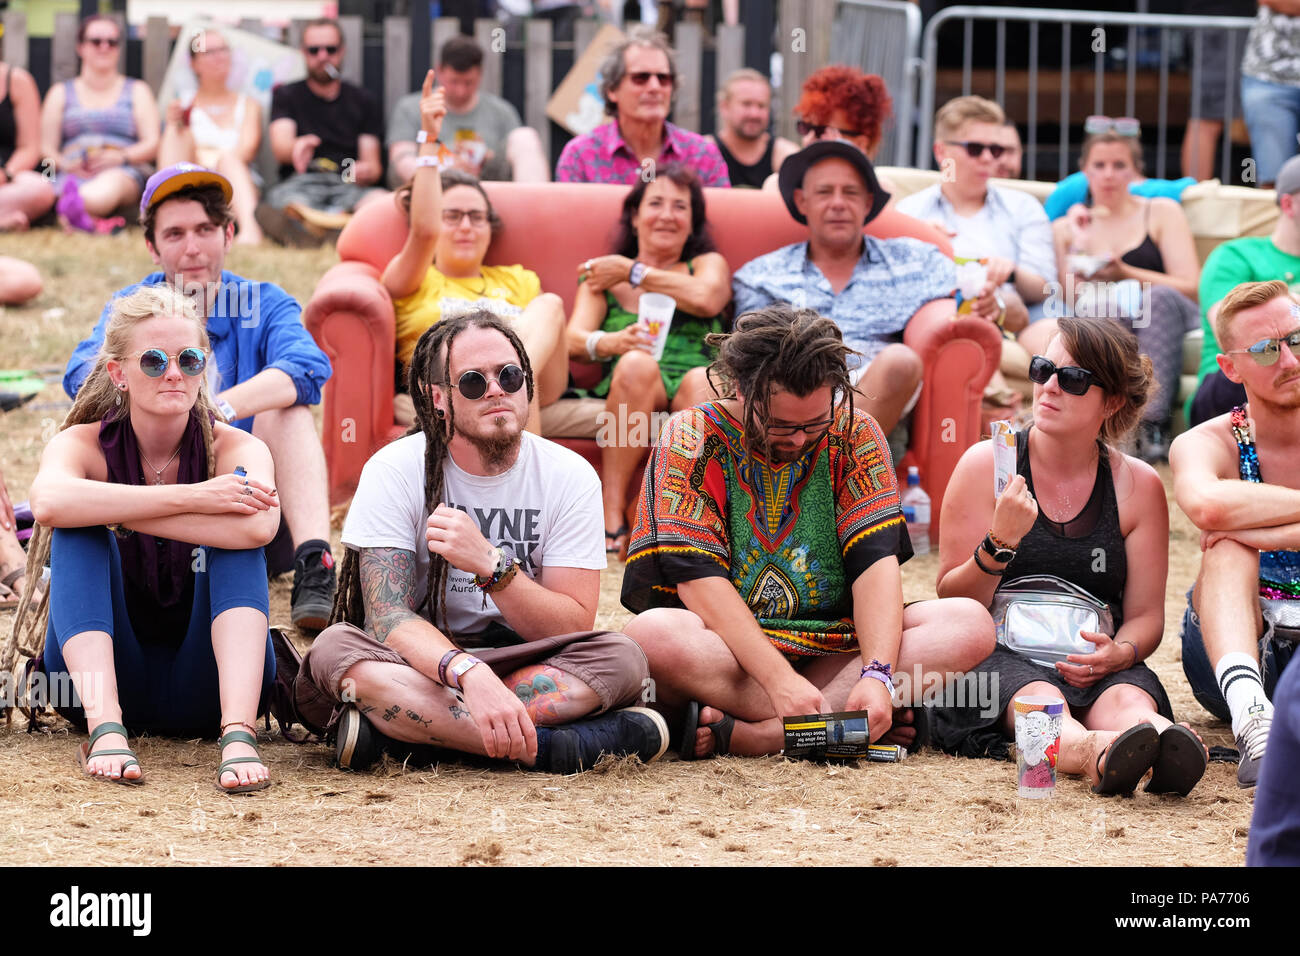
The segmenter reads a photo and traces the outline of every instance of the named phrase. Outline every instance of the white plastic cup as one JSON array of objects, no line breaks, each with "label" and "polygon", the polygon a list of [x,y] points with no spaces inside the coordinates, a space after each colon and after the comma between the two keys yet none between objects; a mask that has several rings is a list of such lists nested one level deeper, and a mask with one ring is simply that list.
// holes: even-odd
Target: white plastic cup
[{"label": "white plastic cup", "polygon": [[1056,778],[1056,764],[1059,751],[1064,702],[1061,698],[1029,695],[1014,697],[1015,729],[1017,752],[1017,795],[1026,798],[1049,798],[1053,797]]},{"label": "white plastic cup", "polygon": [[676,302],[671,296],[655,293],[644,293],[640,298],[638,306],[638,322],[647,327],[654,337],[650,350],[653,358],[659,362],[662,358],[676,306]]}]

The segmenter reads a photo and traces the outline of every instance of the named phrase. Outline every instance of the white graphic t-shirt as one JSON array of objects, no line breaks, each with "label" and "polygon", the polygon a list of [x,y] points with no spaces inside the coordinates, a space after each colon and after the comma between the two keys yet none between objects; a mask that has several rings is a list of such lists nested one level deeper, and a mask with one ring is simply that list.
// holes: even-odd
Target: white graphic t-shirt
[{"label": "white graphic t-shirt", "polygon": [[[517,461],[505,474],[487,477],[468,474],[447,457],[445,467],[444,502],[469,514],[490,544],[502,547],[520,560],[520,572],[536,580],[543,566],[604,570],[608,564],[604,548],[601,486],[595,470],[580,454],[524,431]],[[365,465],[343,529],[342,542],[352,548],[399,548],[416,553],[416,605],[422,603],[426,594],[430,556],[425,535],[429,513],[424,500],[425,435],[417,434],[398,439],[380,450]],[[460,638],[506,622],[489,594],[484,608],[484,592],[473,583],[473,574],[451,567],[448,574],[446,602],[449,628]]]}]

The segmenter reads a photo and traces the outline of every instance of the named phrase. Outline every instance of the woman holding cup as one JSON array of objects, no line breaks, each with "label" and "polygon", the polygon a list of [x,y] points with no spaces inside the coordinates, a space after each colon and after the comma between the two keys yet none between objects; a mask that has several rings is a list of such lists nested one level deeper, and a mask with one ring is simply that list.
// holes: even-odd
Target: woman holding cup
[{"label": "woman holding cup", "polygon": [[[1175,724],[1168,698],[1156,675],[1141,662],[1155,652],[1163,633],[1169,526],[1165,490],[1155,469],[1115,447],[1137,423],[1153,387],[1151,365],[1130,332],[1104,319],[1066,319],[1044,354],[1033,358],[1029,374],[1034,383],[1033,426],[1016,436],[1016,471],[1000,496],[993,496],[994,442],[982,442],[968,449],[957,465],[942,504],[938,597],[966,596],[993,608],[995,620],[1025,622],[1007,611],[1007,600],[1016,593],[1036,603],[1031,617],[1046,624],[1038,634],[999,627],[999,646],[978,668],[977,686],[994,688],[998,698],[967,707],[941,707],[935,712],[934,741],[946,751],[977,755],[997,749],[1014,734],[1016,697],[1048,696],[1065,700],[1058,763],[1061,772],[1088,776],[1098,794],[1130,794],[1148,770],[1154,770],[1148,792],[1187,794],[1206,770],[1207,755],[1199,738],[1187,726]],[[1048,575],[1105,606],[1097,630],[1058,635],[1056,645],[1043,639],[1067,602],[1023,595],[1031,576]],[[1033,657],[1022,649],[1037,642]]]},{"label": "woman holding cup", "polygon": [[617,439],[602,441],[602,470],[607,552],[622,553],[627,543],[628,484],[656,436],[650,426],[654,412],[685,409],[715,396],[705,373],[714,353],[704,340],[709,333],[723,331],[723,314],[731,297],[731,270],[708,236],[704,196],[697,174],[685,165],[673,163],[638,181],[624,199],[614,253],[585,260],[578,266],[579,285],[568,327],[569,357],[606,364],[606,373],[590,394],[605,398],[607,411],[613,414],[613,428],[601,430]]}]

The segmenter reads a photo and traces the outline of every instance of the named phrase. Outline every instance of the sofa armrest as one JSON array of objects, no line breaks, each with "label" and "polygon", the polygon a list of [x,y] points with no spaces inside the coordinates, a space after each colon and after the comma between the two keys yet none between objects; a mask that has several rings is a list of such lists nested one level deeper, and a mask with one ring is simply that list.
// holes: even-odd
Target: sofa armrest
[{"label": "sofa armrest", "polygon": [[1000,364],[1002,336],[997,326],[986,320],[955,313],[952,299],[930,301],[912,317],[905,330],[904,342],[923,359],[923,388],[913,416],[908,455],[920,469],[922,485],[932,501],[930,534],[937,542],[942,498],[946,485],[963,451],[980,439],[981,405],[984,389]]},{"label": "sofa armrest", "polygon": [[320,280],[304,313],[304,323],[331,362],[334,371],[324,390],[322,437],[327,463],[331,503],[345,501],[354,491],[364,464],[371,454],[398,434],[393,415],[394,312],[391,298],[381,284],[378,271],[369,264],[347,260],[332,267]]}]

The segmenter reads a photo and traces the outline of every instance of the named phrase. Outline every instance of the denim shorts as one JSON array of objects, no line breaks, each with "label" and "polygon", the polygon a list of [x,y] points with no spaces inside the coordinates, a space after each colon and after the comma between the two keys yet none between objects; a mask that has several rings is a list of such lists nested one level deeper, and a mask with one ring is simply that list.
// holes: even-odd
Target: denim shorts
[{"label": "denim shorts", "polygon": [[[1221,720],[1231,721],[1230,711],[1219,687],[1214,668],[1206,653],[1199,619],[1192,602],[1193,591],[1189,588],[1181,632],[1183,669],[1196,699],[1206,710]],[[1259,640],[1258,653],[1266,696],[1271,700],[1278,680],[1296,649],[1293,630],[1283,635],[1277,628],[1269,615],[1265,613],[1265,629]]]},{"label": "denim shorts", "polygon": [[1297,135],[1300,131],[1300,87],[1272,83],[1243,74],[1241,80],[1242,111],[1249,131],[1252,152],[1256,162],[1256,180],[1260,183],[1273,183],[1283,163],[1297,153]]}]

